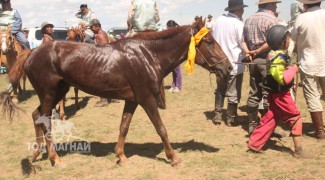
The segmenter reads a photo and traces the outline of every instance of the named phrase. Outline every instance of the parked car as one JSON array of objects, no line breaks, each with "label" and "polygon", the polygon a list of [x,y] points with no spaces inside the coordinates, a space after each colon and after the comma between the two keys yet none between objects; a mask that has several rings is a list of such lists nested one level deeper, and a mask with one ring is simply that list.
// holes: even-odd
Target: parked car
[{"label": "parked car", "polygon": [[[33,28],[26,28],[22,30],[28,32],[28,38],[27,38],[30,44],[31,49],[32,49],[39,46],[42,43],[43,35],[40,27],[37,27]],[[67,36],[67,29],[63,27],[55,27],[53,28],[54,32],[53,35],[54,39],[63,40],[65,40]]]}]

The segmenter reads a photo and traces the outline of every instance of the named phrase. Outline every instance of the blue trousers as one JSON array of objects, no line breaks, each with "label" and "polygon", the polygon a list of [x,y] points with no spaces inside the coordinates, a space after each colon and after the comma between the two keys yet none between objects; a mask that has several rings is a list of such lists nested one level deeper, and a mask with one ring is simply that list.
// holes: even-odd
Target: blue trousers
[{"label": "blue trousers", "polygon": [[18,33],[14,34],[16,38],[22,45],[24,49],[30,49],[30,45],[28,41],[23,32],[19,31]]}]

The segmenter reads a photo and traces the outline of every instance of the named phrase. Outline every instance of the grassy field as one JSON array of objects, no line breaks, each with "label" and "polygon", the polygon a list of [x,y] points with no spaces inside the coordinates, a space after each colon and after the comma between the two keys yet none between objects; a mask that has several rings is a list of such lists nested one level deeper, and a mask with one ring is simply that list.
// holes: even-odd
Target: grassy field
[{"label": "grassy field", "polygon": [[[214,103],[215,77],[196,65],[195,73],[190,76],[183,72],[183,91],[178,94],[173,94],[166,91],[167,105],[167,110],[160,110],[161,116],[169,134],[169,138],[178,156],[182,159],[182,163],[177,167],[172,167],[166,159],[162,143],[153,126],[141,107],[138,107],[132,122],[126,141],[125,152],[129,160],[124,166],[117,165],[114,149],[118,137],[120,120],[124,102],[111,104],[107,107],[99,108],[93,106],[99,98],[81,92],[79,100],[82,108],[77,111],[73,103],[74,94],[72,90],[67,95],[67,120],[75,125],[74,135],[82,138],[90,143],[91,150],[89,154],[84,154],[66,151],[58,152],[67,167],[58,169],[51,166],[45,152],[42,159],[33,163],[36,173],[32,173],[28,176],[28,169],[25,164],[30,152],[27,146],[35,141],[35,133],[31,116],[32,111],[38,106],[39,102],[37,97],[30,84],[27,85],[28,93],[22,97],[19,107],[25,110],[26,114],[22,113],[11,124],[3,118],[0,121],[0,179],[19,179],[27,177],[34,179],[134,179],[234,179],[325,179],[325,141],[319,141],[312,137],[313,129],[301,89],[298,89],[297,103],[302,115],[304,124],[303,148],[316,156],[316,158],[308,160],[297,159],[292,156],[293,144],[287,129],[278,128],[288,136],[280,139],[272,138],[266,145],[262,153],[258,154],[247,152],[246,143],[247,139],[247,117],[245,112],[245,106],[249,89],[248,82],[248,72],[244,76],[243,95],[238,111],[240,124],[235,127],[228,127],[223,124],[216,126],[212,122]],[[6,75],[0,75],[0,87],[2,91],[6,86]],[[165,85],[169,85],[171,81],[171,74],[165,80]]]}]

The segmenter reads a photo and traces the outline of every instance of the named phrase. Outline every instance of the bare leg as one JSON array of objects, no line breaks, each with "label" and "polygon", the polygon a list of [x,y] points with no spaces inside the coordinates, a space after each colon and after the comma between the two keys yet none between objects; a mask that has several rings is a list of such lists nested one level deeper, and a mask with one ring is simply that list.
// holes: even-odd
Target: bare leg
[{"label": "bare leg", "polygon": [[174,166],[178,165],[181,161],[176,155],[174,152],[173,148],[172,148],[168,138],[167,132],[163,123],[160,117],[160,116],[157,105],[155,102],[155,100],[153,96],[152,98],[148,99],[147,103],[144,105],[143,106],[143,107],[154,126],[164,145],[165,151],[167,158],[171,160],[171,165]]},{"label": "bare leg", "polygon": [[65,104],[65,96],[61,101],[60,99],[59,106],[60,112],[60,116],[61,120],[65,120],[65,110],[64,112]]},{"label": "bare leg", "polygon": [[125,101],[125,104],[122,116],[122,118],[120,126],[120,132],[117,144],[116,143],[115,152],[116,154],[119,159],[118,162],[120,165],[127,161],[127,158],[124,153],[124,149],[125,139],[128,132],[132,117],[138,105],[138,104],[129,101]]}]

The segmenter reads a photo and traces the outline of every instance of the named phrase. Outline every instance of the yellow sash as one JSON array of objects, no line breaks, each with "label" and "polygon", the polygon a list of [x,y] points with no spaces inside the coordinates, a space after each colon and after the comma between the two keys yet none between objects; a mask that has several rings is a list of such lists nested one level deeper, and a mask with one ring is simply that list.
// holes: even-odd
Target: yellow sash
[{"label": "yellow sash", "polygon": [[186,71],[190,74],[192,74],[194,70],[194,66],[196,54],[196,51],[195,46],[198,45],[201,40],[209,31],[206,27],[203,27],[196,35],[191,37],[191,40],[188,53],[188,58],[186,63],[185,66]]}]

